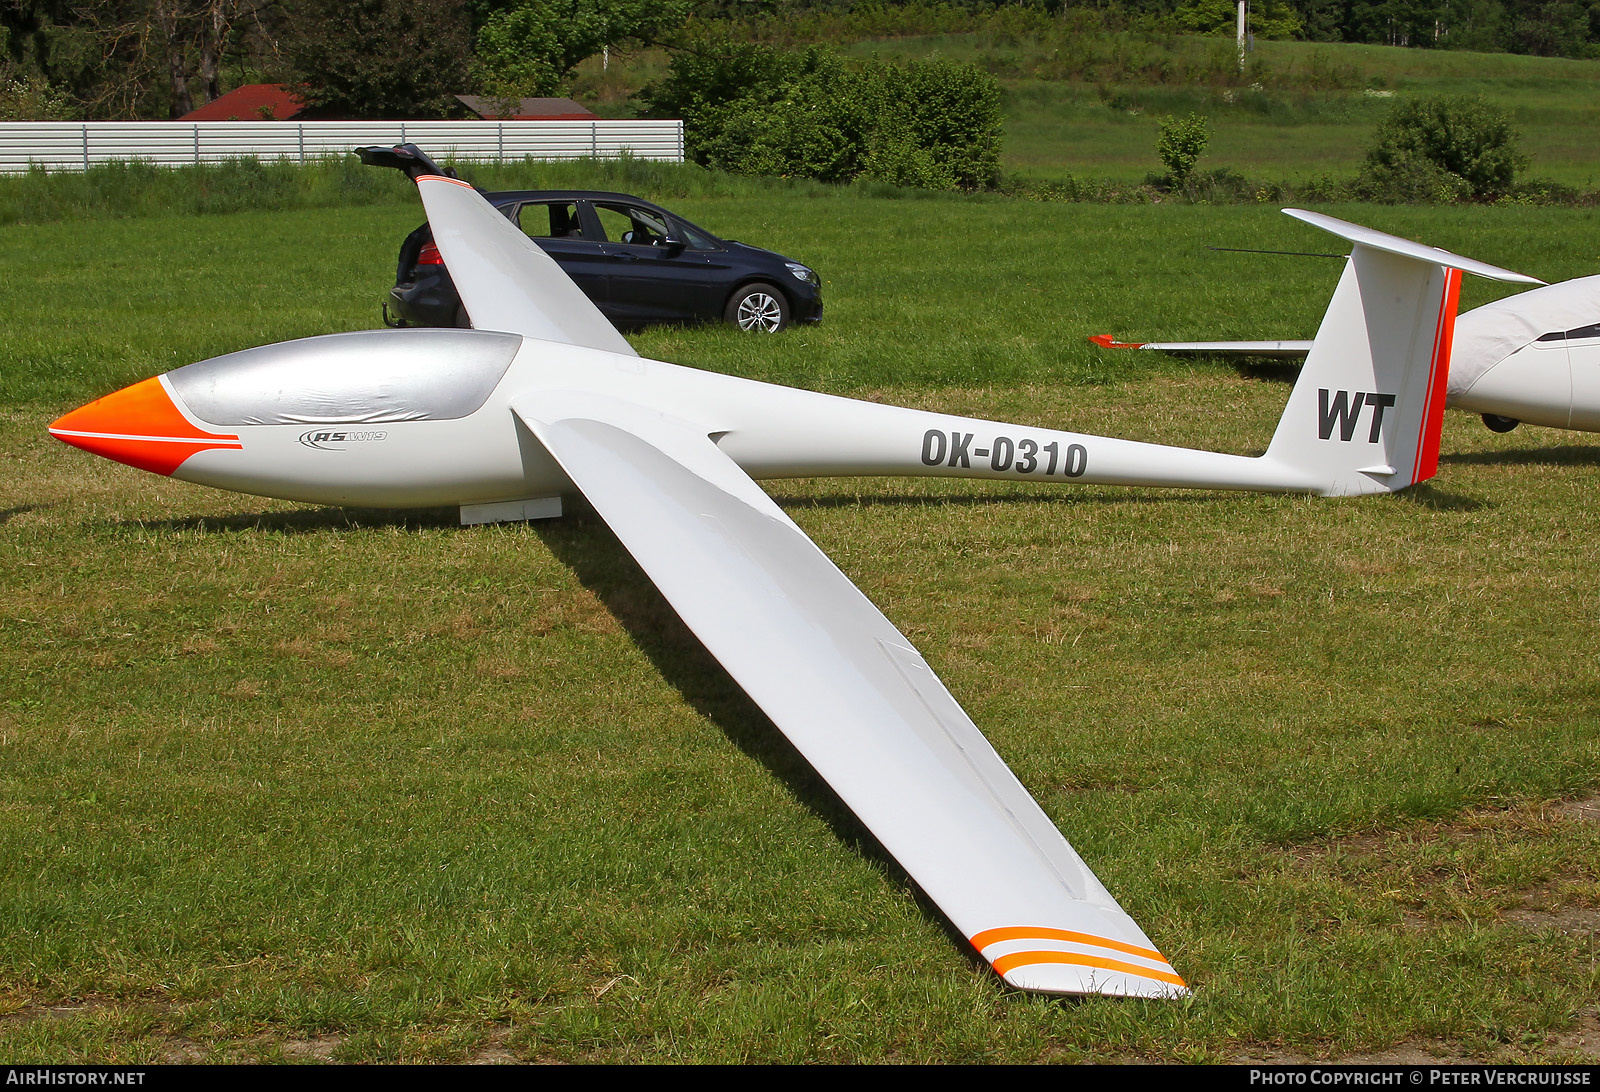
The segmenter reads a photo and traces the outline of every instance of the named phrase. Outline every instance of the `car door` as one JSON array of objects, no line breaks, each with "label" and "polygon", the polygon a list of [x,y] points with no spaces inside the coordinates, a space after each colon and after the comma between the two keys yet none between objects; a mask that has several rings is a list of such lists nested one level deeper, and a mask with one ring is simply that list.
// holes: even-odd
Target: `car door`
[{"label": "car door", "polygon": [[555,260],[589,298],[610,317],[608,291],[610,283],[608,261],[601,241],[595,237],[596,229],[585,222],[580,201],[561,198],[522,202],[511,218],[538,245]]},{"label": "car door", "polygon": [[[632,322],[678,322],[720,318],[720,301],[713,300],[714,261],[706,249],[692,245],[661,210],[620,201],[591,201],[595,220],[605,237],[604,249],[607,263],[608,297],[619,319]],[[666,243],[669,234],[685,244],[682,248]]]}]

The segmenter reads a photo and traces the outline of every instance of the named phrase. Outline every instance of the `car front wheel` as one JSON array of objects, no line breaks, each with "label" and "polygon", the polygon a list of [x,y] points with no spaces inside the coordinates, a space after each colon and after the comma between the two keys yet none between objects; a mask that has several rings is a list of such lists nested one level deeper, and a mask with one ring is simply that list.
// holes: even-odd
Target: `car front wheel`
[{"label": "car front wheel", "polygon": [[788,303],[781,291],[766,283],[755,283],[742,288],[730,299],[725,312],[725,319],[745,331],[773,333],[783,330],[789,323],[790,316]]}]

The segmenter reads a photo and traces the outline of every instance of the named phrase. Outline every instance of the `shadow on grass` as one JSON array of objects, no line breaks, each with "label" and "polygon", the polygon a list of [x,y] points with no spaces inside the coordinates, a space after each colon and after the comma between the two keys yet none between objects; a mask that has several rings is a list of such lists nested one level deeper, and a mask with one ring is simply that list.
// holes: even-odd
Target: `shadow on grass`
[{"label": "shadow on grass", "polygon": [[1491,466],[1600,466],[1600,446],[1582,446],[1566,445],[1543,448],[1529,448],[1509,450],[1447,454],[1440,457],[1442,463]]},{"label": "shadow on grass", "polygon": [[[216,516],[194,516],[170,519],[109,521],[111,526],[137,527],[154,531],[196,531],[206,533],[234,533],[252,531],[297,534],[380,529],[422,530],[459,527],[458,508],[382,509],[324,507]],[[823,496],[772,494],[774,501],[785,508],[900,507],[969,507],[1039,503],[1194,504],[1215,499],[1215,491],[1140,493],[1105,493],[1091,485],[1090,492],[1045,490],[1022,493],[979,493],[939,496],[875,495],[870,492],[849,492]],[[587,505],[567,499],[569,513],[589,519],[598,519]],[[0,511],[0,526],[12,516],[44,506],[26,505]],[[545,521],[530,526],[548,526]]]},{"label": "shadow on grass", "polygon": [[655,667],[697,712],[713,722],[740,750],[780,780],[795,798],[823,820],[839,840],[879,867],[889,881],[912,892],[924,915],[941,925],[956,946],[976,966],[987,966],[977,952],[776,726],[697,639],[603,521],[585,503],[570,503],[566,519],[535,523],[535,531],[558,559],[570,567],[584,587],[597,595]]},{"label": "shadow on grass", "polygon": [[[1249,379],[1283,383],[1291,385],[1298,380],[1302,364],[1298,361],[1288,361],[1278,358],[1245,356],[1226,358],[1240,376]],[[1204,358],[1210,360],[1220,360],[1224,358],[1212,356]]]},{"label": "shadow on grass", "polygon": [[1299,377],[1302,361],[1298,359],[1290,360],[1279,357],[1219,352],[1182,352],[1169,354],[1173,361],[1199,368],[1213,366],[1232,368],[1241,378],[1292,385]]},{"label": "shadow on grass", "polygon": [[[1194,504],[1214,502],[1219,494],[1215,491],[1194,491],[1136,492],[1150,487],[1128,487],[1128,492],[1105,493],[1097,486],[1089,486],[1090,492],[1043,491],[1024,493],[978,494],[939,496],[878,495],[868,493],[840,493],[820,496],[814,495],[795,496],[772,493],[772,499],[784,509],[829,509],[849,507],[984,507],[1009,504],[1136,504],[1145,505],[1168,504]],[[1111,486],[1106,488],[1119,490],[1123,487]]]},{"label": "shadow on grass", "polygon": [[419,530],[459,526],[458,510],[454,507],[419,509],[378,509],[323,507],[223,516],[201,516],[156,520],[117,521],[119,525],[134,526],[156,531],[197,531],[205,533],[235,533],[245,531],[265,531],[284,534],[320,533],[378,529],[396,529]]},{"label": "shadow on grass", "polygon": [[49,504],[22,504],[8,509],[0,510],[0,526],[2,526],[15,516],[36,510],[54,506]]},{"label": "shadow on grass", "polygon": [[1401,501],[1437,511],[1468,512],[1477,511],[1490,506],[1485,502],[1466,496],[1447,492],[1435,486],[1430,482],[1423,482],[1407,488],[1393,495]]}]

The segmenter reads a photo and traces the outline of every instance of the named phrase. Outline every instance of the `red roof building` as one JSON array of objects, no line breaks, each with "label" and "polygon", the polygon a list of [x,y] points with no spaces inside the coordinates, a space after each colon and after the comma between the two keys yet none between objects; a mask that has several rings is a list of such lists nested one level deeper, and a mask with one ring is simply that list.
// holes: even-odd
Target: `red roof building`
[{"label": "red roof building", "polygon": [[525,98],[513,107],[513,113],[501,113],[501,108],[509,104],[488,96],[456,95],[457,100],[479,117],[488,120],[598,120],[598,116],[570,98]]},{"label": "red roof building", "polygon": [[[309,109],[287,86],[279,84],[248,84],[240,87],[181,117],[181,121],[282,121],[292,119]],[[499,111],[508,103],[487,96],[457,95],[456,99],[477,117],[488,120],[597,120],[598,116],[570,98],[525,98],[514,104],[512,113],[503,114]]]},{"label": "red roof building", "polygon": [[307,108],[284,84],[251,84],[242,86],[184,115],[178,121],[281,121],[291,119]]}]

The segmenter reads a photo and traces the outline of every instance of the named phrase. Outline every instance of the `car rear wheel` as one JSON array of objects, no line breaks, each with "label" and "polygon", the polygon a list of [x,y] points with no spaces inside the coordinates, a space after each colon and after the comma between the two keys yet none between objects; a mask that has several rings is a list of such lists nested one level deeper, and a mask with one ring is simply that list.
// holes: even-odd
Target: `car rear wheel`
[{"label": "car rear wheel", "polygon": [[745,331],[773,333],[783,330],[789,324],[790,314],[788,302],[780,290],[767,283],[756,283],[745,286],[735,293],[728,303],[725,313],[726,320]]}]

